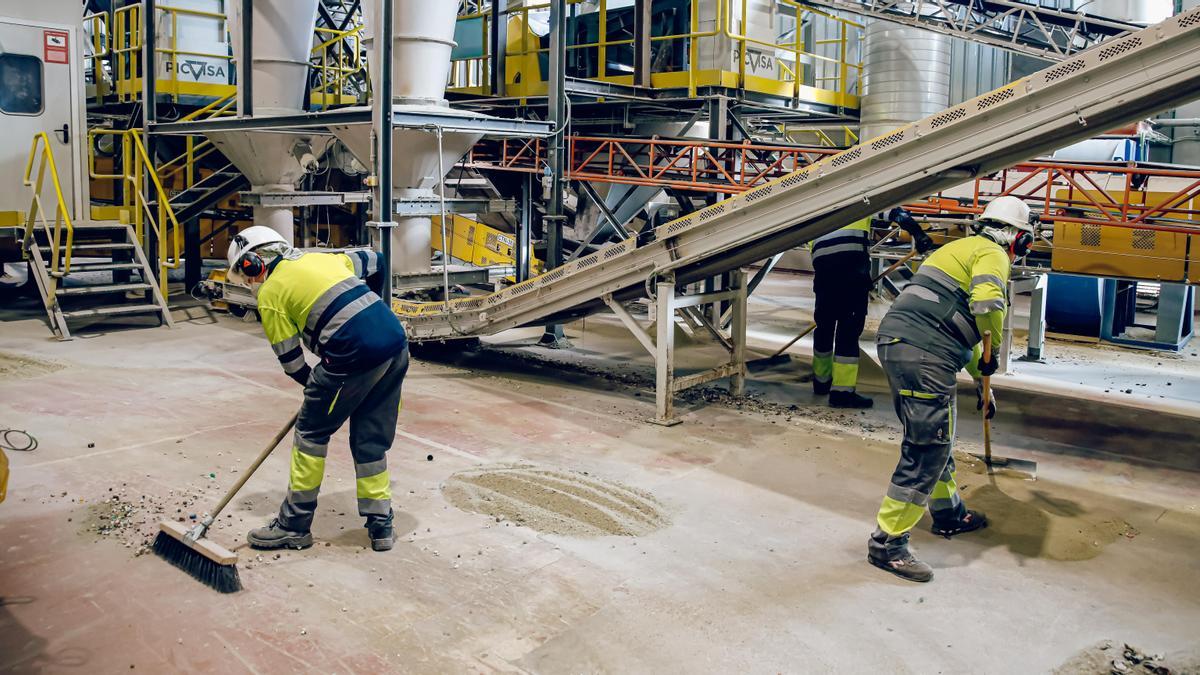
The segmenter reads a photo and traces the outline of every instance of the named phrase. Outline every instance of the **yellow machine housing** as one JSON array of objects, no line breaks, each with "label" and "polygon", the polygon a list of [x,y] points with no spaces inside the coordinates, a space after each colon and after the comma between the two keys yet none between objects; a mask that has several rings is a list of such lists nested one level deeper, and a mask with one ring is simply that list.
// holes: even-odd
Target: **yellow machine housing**
[{"label": "yellow machine housing", "polygon": [[[1052,267],[1055,271],[1166,282],[1200,282],[1200,236],[1149,229],[1138,229],[1054,221],[1054,246],[1052,256]],[[1175,195],[1167,192],[1130,192],[1128,198],[1130,205],[1153,206],[1163,204]],[[1108,194],[1099,191],[1082,191],[1087,198],[1106,206],[1114,201],[1119,202],[1125,198],[1124,192]],[[1165,213],[1163,217],[1183,221],[1191,221],[1192,215],[1185,211],[1195,208],[1190,200],[1177,206],[1183,211]],[[1069,192],[1065,189],[1056,193],[1056,200],[1067,201]],[[1074,193],[1078,201],[1081,190]],[[1119,217],[1114,206],[1113,213]]]},{"label": "yellow machine housing", "polygon": [[[466,217],[452,214],[450,223],[446,233],[450,256],[480,267],[497,266],[516,266],[516,240],[515,236]],[[431,227],[433,250],[442,251],[442,233],[440,217],[433,217]],[[531,261],[532,274],[537,275],[543,272],[542,262],[533,257]]]}]

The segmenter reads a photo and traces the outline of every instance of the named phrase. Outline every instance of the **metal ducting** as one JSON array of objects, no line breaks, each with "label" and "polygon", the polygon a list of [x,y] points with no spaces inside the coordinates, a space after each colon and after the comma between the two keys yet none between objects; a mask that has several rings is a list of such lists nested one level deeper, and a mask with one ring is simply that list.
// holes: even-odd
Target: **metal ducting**
[{"label": "metal ducting", "polygon": [[[445,0],[391,0],[393,8],[393,109],[414,112],[432,112],[445,117],[463,114],[448,107],[444,94],[449,76],[458,3]],[[453,166],[480,139],[481,133],[444,132],[439,156],[436,134],[424,129],[396,129],[393,133],[393,186],[397,200],[435,200],[434,187]],[[420,274],[429,272],[432,249],[431,218],[418,217],[396,217],[392,231],[392,273],[397,274]],[[371,165],[371,127],[363,125],[333,126],[329,128],[361,163]],[[364,3],[368,63],[373,74],[380,74],[374,40],[381,17],[382,2]]]},{"label": "metal ducting", "polygon": [[[256,0],[253,4],[252,104],[254,116],[273,116],[303,112],[307,87],[309,53],[312,47],[318,0]],[[207,134],[211,141],[251,182],[251,192],[264,193],[292,192],[304,174],[314,166],[315,158],[311,153],[312,135],[254,131],[226,131]],[[274,228],[291,243],[294,239],[294,216],[291,208],[254,206],[254,223]],[[231,2],[228,16],[235,63],[240,64],[245,56],[241,44],[241,2]],[[244,90],[239,84],[237,96],[240,110],[246,110],[243,102]]]},{"label": "metal ducting", "polygon": [[863,79],[863,92],[860,109],[860,140],[871,139],[902,125],[941,111],[949,105],[950,85],[951,38],[937,33],[873,19],[868,24],[865,35]]}]

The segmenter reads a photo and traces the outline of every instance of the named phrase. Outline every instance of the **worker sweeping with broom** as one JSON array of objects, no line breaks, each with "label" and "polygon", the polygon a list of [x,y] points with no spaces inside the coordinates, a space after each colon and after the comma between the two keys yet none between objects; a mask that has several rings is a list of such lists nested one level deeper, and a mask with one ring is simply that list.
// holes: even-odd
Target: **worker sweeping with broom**
[{"label": "worker sweeping with broom", "polygon": [[915,558],[908,545],[910,533],[928,507],[933,519],[932,533],[950,537],[984,528],[988,522],[983,514],[966,508],[957,490],[952,452],[955,431],[957,374],[964,366],[975,379],[980,410],[986,398],[989,404],[984,414],[990,419],[996,412],[994,396],[985,397],[980,378],[996,372],[998,353],[981,360],[980,342],[984,333],[1001,336],[1007,307],[1007,286],[1013,260],[1026,254],[1034,239],[1029,207],[1022,200],[1006,195],[991,202],[974,225],[975,235],[946,244],[927,258],[881,322],[877,335],[878,354],[889,381],[895,410],[903,426],[901,456],[877,515],[877,527],[868,542],[868,562],[905,579],[921,582],[932,580],[932,567]]},{"label": "worker sweeping with broom", "polygon": [[[287,245],[282,236],[267,227],[253,226],[235,236],[228,253],[231,272],[254,288],[264,331],[285,372],[305,388],[304,399],[296,421],[288,493],[275,520],[247,534],[250,545],[263,549],[311,547],[310,529],[317,503],[330,436],[350,420],[350,446],[355,464],[358,511],[365,519],[373,550],[386,551],[393,546],[391,495],[385,454],[394,440],[401,388],[409,363],[406,334],[397,317],[379,295],[384,273],[379,254],[369,250],[340,253],[301,253]],[[310,368],[303,357],[302,344],[321,359],[315,368]]]},{"label": "worker sweeping with broom", "polygon": [[[209,525],[295,423],[288,490],[275,519],[247,534],[250,545],[260,549],[308,548],[313,542],[310,530],[323,477],[328,444],[332,434],[349,420],[351,452],[355,463],[357,504],[374,551],[386,551],[393,547],[391,495],[386,455],[394,439],[403,381],[409,364],[407,338],[401,323],[379,295],[386,270],[377,252],[304,253],[290,247],[281,235],[267,227],[253,226],[235,235],[229,248],[230,280],[253,288],[264,331],[285,372],[305,388],[303,402],[293,421],[283,428],[204,521],[191,530],[171,521],[163,522],[154,546],[155,552],[217,590],[228,592],[240,590],[235,554],[205,538]],[[302,344],[320,359],[311,369],[304,358]]]}]

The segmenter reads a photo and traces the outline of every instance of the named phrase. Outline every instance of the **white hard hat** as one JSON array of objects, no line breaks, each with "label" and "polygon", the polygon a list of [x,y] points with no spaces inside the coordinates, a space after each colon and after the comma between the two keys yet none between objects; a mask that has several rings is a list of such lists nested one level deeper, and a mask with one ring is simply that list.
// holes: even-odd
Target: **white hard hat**
[{"label": "white hard hat", "polygon": [[231,241],[227,253],[227,261],[231,272],[238,271],[235,265],[244,254],[260,246],[273,243],[286,243],[286,239],[279,233],[269,227],[256,225],[245,229],[235,235]]},{"label": "white hard hat", "polygon": [[1001,196],[988,203],[978,221],[990,221],[1001,226],[1011,226],[1033,235],[1034,229],[1030,219],[1030,208],[1023,200],[1012,196]]}]

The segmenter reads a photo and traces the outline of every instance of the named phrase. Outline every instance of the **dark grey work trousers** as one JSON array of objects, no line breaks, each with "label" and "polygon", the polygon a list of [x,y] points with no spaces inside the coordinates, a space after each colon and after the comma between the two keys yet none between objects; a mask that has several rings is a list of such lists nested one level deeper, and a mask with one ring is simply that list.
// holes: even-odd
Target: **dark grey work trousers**
[{"label": "dark grey work trousers", "polygon": [[281,526],[292,531],[309,532],[316,509],[330,437],[348,420],[351,452],[355,465],[358,512],[366,519],[367,527],[390,524],[392,518],[390,480],[387,469],[386,454],[394,441],[403,381],[410,363],[407,347],[402,353],[365,372],[349,375],[332,374],[323,364],[314,368],[305,388],[305,396],[296,422],[288,494],[280,508],[279,519]]}]

